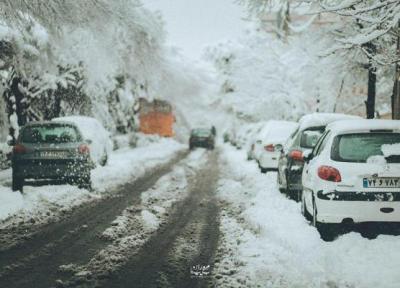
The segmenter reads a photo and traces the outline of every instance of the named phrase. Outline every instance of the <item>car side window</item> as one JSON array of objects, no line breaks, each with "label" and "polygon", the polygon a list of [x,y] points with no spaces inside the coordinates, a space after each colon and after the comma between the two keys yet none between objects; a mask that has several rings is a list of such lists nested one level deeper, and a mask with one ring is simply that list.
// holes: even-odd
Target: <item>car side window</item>
[{"label": "car side window", "polygon": [[302,133],[302,131],[298,130],[296,135],[294,135],[294,141],[290,144],[293,144],[290,146],[294,147],[292,146],[300,146],[300,141]]},{"label": "car side window", "polygon": [[329,137],[330,131],[326,131],[321,137],[318,142],[316,146],[315,154],[313,153],[316,156],[320,155],[324,148],[325,148],[327,141]]}]

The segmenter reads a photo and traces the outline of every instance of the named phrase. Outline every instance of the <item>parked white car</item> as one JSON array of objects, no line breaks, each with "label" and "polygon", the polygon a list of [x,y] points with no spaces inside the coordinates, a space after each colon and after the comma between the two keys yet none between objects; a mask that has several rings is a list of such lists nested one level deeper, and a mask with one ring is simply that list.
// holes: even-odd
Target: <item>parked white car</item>
[{"label": "parked white car", "polygon": [[400,121],[388,120],[346,120],[332,123],[328,126],[311,153],[305,156],[306,163],[303,170],[302,179],[303,186],[302,201],[302,212],[305,217],[311,220],[313,225],[318,229],[323,239],[333,240],[339,224],[351,224],[365,222],[400,222]]},{"label": "parked white car", "polygon": [[113,144],[109,133],[97,119],[91,117],[83,116],[67,116],[51,119],[54,121],[61,121],[70,122],[74,123],[78,127],[82,134],[85,140],[89,140],[90,156],[94,163],[103,166],[107,164],[109,156],[112,152]]},{"label": "parked white car", "polygon": [[294,122],[286,121],[280,121],[272,120],[268,121],[261,131],[257,136],[254,145],[254,157],[258,164],[262,173],[266,173],[268,171],[272,171],[277,170],[279,158],[283,145],[287,140],[295,131],[298,127],[298,123]]},{"label": "parked white car", "polygon": [[361,117],[337,113],[313,113],[302,116],[299,122],[299,127],[295,133],[293,133],[283,147],[283,149],[279,159],[278,170],[278,176],[277,178],[279,190],[290,198],[291,198],[299,202],[301,198],[302,184],[301,180],[304,162],[303,159],[303,153],[308,153],[312,150],[322,134],[324,133],[326,126],[335,121],[344,120],[362,119]]}]

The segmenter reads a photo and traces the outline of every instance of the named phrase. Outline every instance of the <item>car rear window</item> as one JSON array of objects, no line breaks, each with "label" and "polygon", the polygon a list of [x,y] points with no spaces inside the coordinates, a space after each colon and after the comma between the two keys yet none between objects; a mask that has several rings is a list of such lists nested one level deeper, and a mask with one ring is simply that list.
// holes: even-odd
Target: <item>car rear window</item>
[{"label": "car rear window", "polygon": [[207,137],[211,135],[211,130],[207,129],[195,129],[197,130],[193,130],[191,134],[194,136],[199,137]]},{"label": "car rear window", "polygon": [[[335,137],[332,149],[331,158],[336,161],[347,162],[366,162],[372,156],[383,156],[382,147],[384,145],[391,145],[400,143],[400,133],[361,133],[357,134],[340,135]],[[393,155],[385,159],[391,163],[400,163],[400,155]]]},{"label": "car rear window", "polygon": [[325,127],[314,127],[316,128],[311,128],[303,131],[301,135],[300,144],[301,147],[303,148],[310,149],[314,148],[318,141],[320,137],[324,132],[325,131]]},{"label": "car rear window", "polygon": [[71,125],[55,124],[45,124],[39,125],[25,127],[21,132],[21,142],[28,143],[67,143],[81,141],[81,136],[77,128]]}]

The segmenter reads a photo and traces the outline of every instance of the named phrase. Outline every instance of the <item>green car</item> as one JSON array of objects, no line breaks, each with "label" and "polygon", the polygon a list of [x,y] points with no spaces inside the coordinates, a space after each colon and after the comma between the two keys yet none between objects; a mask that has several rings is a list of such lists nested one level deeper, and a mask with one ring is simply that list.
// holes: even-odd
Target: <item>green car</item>
[{"label": "green car", "polygon": [[213,132],[211,129],[203,128],[192,129],[191,132],[189,142],[189,146],[190,150],[194,149],[196,147],[201,147],[206,148],[211,150],[214,149],[215,143],[215,137]]},{"label": "green car", "polygon": [[94,166],[90,157],[89,142],[84,140],[81,133],[77,127],[72,123],[52,121],[53,122],[31,122],[21,128],[19,135],[16,141],[10,141],[8,144],[13,146],[12,156],[11,160],[12,164],[12,191],[22,191],[26,179],[41,180],[60,180],[66,182],[72,182],[83,188],[91,189],[91,179],[90,174],[91,170]]}]

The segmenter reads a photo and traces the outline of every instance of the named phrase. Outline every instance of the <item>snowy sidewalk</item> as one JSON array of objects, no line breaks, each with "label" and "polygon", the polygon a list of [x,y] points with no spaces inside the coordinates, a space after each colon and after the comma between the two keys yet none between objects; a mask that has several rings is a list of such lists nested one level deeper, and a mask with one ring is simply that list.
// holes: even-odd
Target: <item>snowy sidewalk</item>
[{"label": "snowy sidewalk", "polygon": [[90,192],[84,189],[79,189],[75,186],[67,185],[52,185],[35,187],[29,186],[24,187],[24,193],[12,192],[10,187],[11,179],[11,169],[1,172],[0,179],[0,220],[4,220],[10,217],[18,215],[21,220],[28,220],[31,218],[39,218],[35,220],[47,218],[53,213],[57,213],[61,210],[68,210],[85,202],[97,199],[117,186],[129,181],[137,179],[156,166],[166,163],[176,155],[180,151],[187,147],[171,139],[161,139],[156,143],[134,149],[125,148],[114,152],[110,157],[109,162],[105,167],[98,167],[92,172],[92,176],[94,191]]},{"label": "snowy sidewalk", "polygon": [[397,263],[400,256],[400,244],[399,237],[383,235],[374,240],[369,240],[354,232],[341,236],[335,242],[325,242],[321,240],[318,233],[303,217],[300,212],[300,205],[280,194],[276,186],[276,173],[261,174],[255,163],[246,161],[246,154],[226,145],[221,154],[221,162],[222,178],[219,184],[218,194],[225,208],[221,213],[221,241],[215,270],[217,287],[370,287],[398,287],[400,282]]}]

